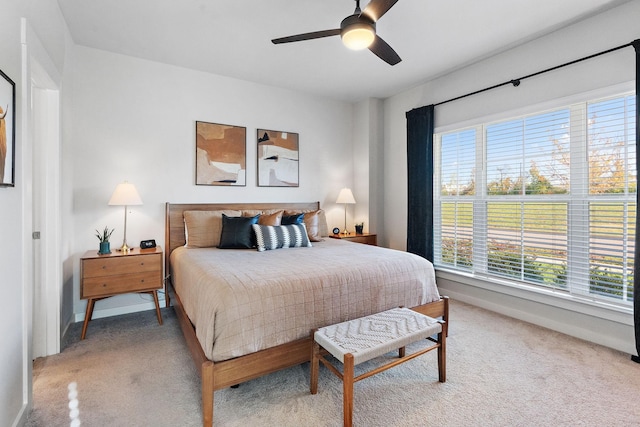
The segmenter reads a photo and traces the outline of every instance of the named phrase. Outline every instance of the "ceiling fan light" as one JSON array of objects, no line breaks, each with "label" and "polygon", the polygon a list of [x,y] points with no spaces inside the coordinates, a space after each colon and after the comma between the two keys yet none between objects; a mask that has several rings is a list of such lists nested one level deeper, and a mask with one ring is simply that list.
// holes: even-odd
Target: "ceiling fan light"
[{"label": "ceiling fan light", "polygon": [[341,33],[343,44],[350,49],[355,50],[360,50],[368,48],[373,42],[375,38],[375,30],[370,25],[362,24],[354,24]]}]

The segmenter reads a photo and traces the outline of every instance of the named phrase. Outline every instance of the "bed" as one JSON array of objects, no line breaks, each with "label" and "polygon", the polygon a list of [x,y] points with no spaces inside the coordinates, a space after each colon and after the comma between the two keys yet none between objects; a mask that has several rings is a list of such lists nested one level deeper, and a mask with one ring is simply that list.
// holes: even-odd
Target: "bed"
[{"label": "bed", "polygon": [[[448,318],[448,299],[438,294],[432,265],[419,257],[402,252],[329,238],[311,242],[312,247],[300,247],[259,252],[255,249],[219,249],[215,247],[185,247],[185,242],[194,240],[192,235],[185,236],[185,216],[216,211],[249,213],[282,211],[299,212],[319,212],[319,202],[307,203],[197,204],[166,204],[166,235],[165,270],[167,274],[167,306],[171,298],[186,341],[201,376],[203,425],[211,426],[213,422],[214,391],[231,386],[289,367],[309,361],[311,353],[309,330],[404,305],[432,317]],[[326,225],[320,228],[321,234],[326,234]]]}]

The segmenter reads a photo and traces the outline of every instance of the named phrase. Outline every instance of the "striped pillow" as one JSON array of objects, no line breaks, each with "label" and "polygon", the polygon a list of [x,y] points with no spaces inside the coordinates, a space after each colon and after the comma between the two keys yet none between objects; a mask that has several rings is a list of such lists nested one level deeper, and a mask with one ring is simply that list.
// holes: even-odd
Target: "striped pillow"
[{"label": "striped pillow", "polygon": [[256,236],[256,242],[257,250],[261,251],[293,247],[310,247],[312,246],[308,238],[306,228],[304,223],[300,224],[296,224],[276,226],[269,226],[254,224],[252,226]]}]

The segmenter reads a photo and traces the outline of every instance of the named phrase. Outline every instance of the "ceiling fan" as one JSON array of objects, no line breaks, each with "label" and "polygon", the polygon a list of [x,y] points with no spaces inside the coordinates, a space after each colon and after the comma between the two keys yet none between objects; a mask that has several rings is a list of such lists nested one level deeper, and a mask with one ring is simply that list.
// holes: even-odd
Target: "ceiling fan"
[{"label": "ceiling fan", "polygon": [[401,61],[399,55],[380,37],[376,33],[376,22],[399,0],[371,0],[364,10],[360,10],[360,1],[356,0],[356,7],[354,13],[341,21],[340,28],[306,33],[274,39],[271,41],[275,44],[288,43],[340,35],[344,44],[349,48],[355,50],[359,50],[367,48],[381,59],[393,66]]}]

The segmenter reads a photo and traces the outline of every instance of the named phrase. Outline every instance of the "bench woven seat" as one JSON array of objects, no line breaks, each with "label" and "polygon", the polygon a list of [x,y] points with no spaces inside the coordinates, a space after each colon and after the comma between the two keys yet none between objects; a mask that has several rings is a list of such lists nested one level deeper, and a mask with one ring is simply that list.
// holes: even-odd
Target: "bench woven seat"
[{"label": "bench woven seat", "polygon": [[[312,332],[313,346],[311,361],[311,377],[310,390],[312,394],[317,394],[319,363],[321,362],[343,381],[344,417],[344,426],[348,427],[352,426],[353,398],[353,383],[381,372],[432,350],[438,349],[438,360],[439,382],[445,382],[446,378],[445,357],[446,323],[432,318],[407,308],[395,308],[383,312],[321,328]],[[354,366],[385,354],[396,349],[399,349],[399,358],[373,370],[354,378]],[[405,354],[405,346],[422,339],[428,339],[435,344],[407,356]],[[321,348],[332,355],[344,365],[343,374],[322,355]],[[437,334],[437,339],[431,338]]]},{"label": "bench woven seat", "polygon": [[438,333],[442,332],[442,324],[435,319],[406,308],[396,308],[387,311],[321,328],[316,331],[314,337],[316,342],[344,364],[344,354],[351,353],[354,358],[354,366],[364,362]]}]

